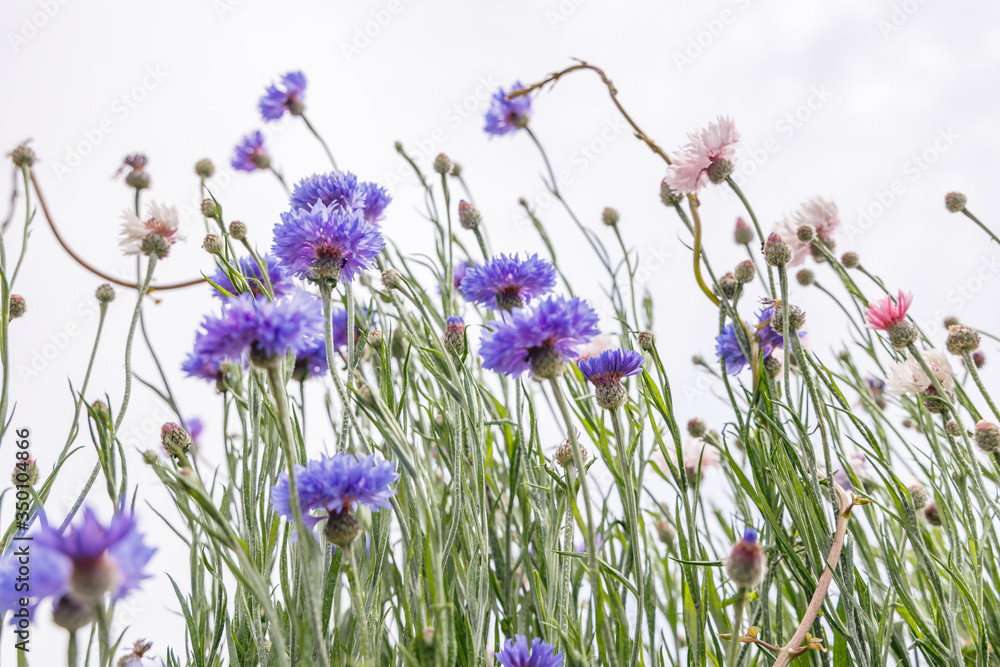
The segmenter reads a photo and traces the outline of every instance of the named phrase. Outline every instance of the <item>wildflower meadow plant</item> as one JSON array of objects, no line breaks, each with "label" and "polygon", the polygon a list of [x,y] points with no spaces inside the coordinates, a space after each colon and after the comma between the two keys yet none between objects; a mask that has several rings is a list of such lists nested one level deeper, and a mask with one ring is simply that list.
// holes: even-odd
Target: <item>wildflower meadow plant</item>
[{"label": "wildflower meadow plant", "polygon": [[[267,86],[258,106],[263,122],[299,117],[326,151],[332,169],[301,178],[274,220],[226,220],[230,194],[208,188],[212,161],[194,163],[202,200],[192,221],[173,205],[144,200],[155,162],[138,153],[123,161],[130,206],[120,231],[120,251],[136,262],[135,279],[112,276],[71,254],[95,279],[99,318],[86,376],[71,382],[73,425],[61,449],[19,453],[11,479],[17,518],[5,526],[0,564],[0,609],[15,631],[55,625],[69,665],[528,667],[885,666],[1000,666],[1000,412],[982,376],[996,334],[956,319],[941,334],[909,312],[934,298],[890,288],[853,250],[834,255],[841,221],[835,201],[817,195],[764,229],[748,197],[731,177],[742,139],[733,120],[719,116],[670,153],[638,127],[603,70],[581,61],[534,84],[497,90],[485,115],[485,133],[537,151],[545,187],[569,219],[561,237],[580,232],[596,286],[589,292],[570,284],[537,210],[521,199],[539,237],[530,244],[491,248],[490,211],[473,205],[472,175],[445,154],[417,157],[397,142],[426,208],[417,212],[392,208],[389,189],[338,168],[329,147],[306,117],[306,75],[289,71]],[[625,206],[575,214],[530,119],[552,113],[559,100],[540,97],[560,78],[585,69],[598,74],[625,120],[663,166],[642,176],[665,207],[664,236],[682,239],[690,288],[707,309],[677,309],[673,294],[643,294],[637,281],[642,253],[627,243],[633,223]],[[196,332],[166,332],[194,342],[182,359],[159,356],[154,344],[165,331],[145,328],[151,301],[189,287],[215,293]],[[8,341],[37,310],[15,289],[26,244],[16,258],[0,251],[0,419],[10,424]],[[201,277],[169,285],[155,280],[156,268],[191,225],[205,224]],[[114,385],[95,388],[91,373],[110,307],[130,309]],[[170,416],[132,451],[121,426],[134,391],[156,396]],[[121,605],[135,599],[170,610],[184,641],[135,636]],[[34,201],[56,229],[33,169],[35,153],[26,143],[9,154],[31,198],[21,227],[25,241],[35,225]],[[236,171],[270,172],[283,183],[257,131],[240,141],[231,160]],[[707,390],[683,407],[670,376],[692,354]],[[733,191],[742,210],[736,223],[709,224],[708,185]],[[425,228],[434,248],[425,255],[394,243],[390,230],[396,221]],[[131,471],[141,463],[172,501],[153,505]],[[828,350],[805,335],[842,321],[850,338]],[[54,483],[77,472],[82,481],[68,509],[53,501]],[[962,212],[992,237],[960,193],[948,193],[940,214]],[[151,577],[169,577],[175,598],[142,597]],[[159,374],[137,377],[131,364],[140,345]],[[807,313],[802,296],[809,289],[830,307],[828,313]],[[189,415],[189,390],[199,382],[211,398]],[[28,437],[12,426],[2,434],[5,452]],[[21,587],[26,544],[32,549],[30,591]],[[174,536],[185,557],[165,557]],[[719,264],[724,251],[739,256],[735,267]],[[698,350],[680,349],[695,331]]]}]

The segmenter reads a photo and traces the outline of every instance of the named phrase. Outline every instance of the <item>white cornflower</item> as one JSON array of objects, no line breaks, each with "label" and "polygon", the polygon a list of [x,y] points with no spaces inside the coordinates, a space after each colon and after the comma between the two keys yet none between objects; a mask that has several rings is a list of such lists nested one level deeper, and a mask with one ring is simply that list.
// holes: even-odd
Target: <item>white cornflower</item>
[{"label": "white cornflower", "polygon": [[137,255],[144,252],[143,245],[147,238],[157,233],[166,241],[167,247],[184,238],[178,230],[179,218],[176,208],[151,201],[148,207],[146,221],[140,218],[130,210],[124,210],[123,215],[124,222],[122,226],[119,244],[127,255]]}]

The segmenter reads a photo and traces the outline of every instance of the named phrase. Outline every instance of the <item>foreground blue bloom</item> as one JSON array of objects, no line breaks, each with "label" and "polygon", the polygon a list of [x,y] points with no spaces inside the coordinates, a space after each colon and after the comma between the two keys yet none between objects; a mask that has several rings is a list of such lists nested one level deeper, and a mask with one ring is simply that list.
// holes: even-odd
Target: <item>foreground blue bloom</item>
[{"label": "foreground blue bloom", "polygon": [[345,210],[363,210],[365,220],[371,224],[376,224],[384,218],[384,211],[392,199],[384,188],[372,182],[359,182],[356,176],[348,171],[337,171],[321,174],[315,174],[302,180],[295,185],[290,196],[291,207],[309,210],[317,203],[332,205]]},{"label": "foreground blue bloom", "polygon": [[[11,549],[0,561],[0,612],[15,611],[20,608],[20,600],[21,596],[30,597],[30,603],[27,608],[29,621],[33,618],[35,610],[40,602],[46,598],[58,598],[69,590],[69,579],[73,568],[71,560],[60,553],[47,549],[30,549],[30,563],[22,563],[16,547],[24,543],[15,542]],[[30,578],[27,583],[30,589],[18,591],[18,577],[23,575],[20,571],[22,565],[30,566]],[[18,619],[11,616],[11,624],[16,625]]]},{"label": "foreground blue bloom", "polygon": [[483,336],[479,353],[483,360],[483,368],[516,378],[529,369],[535,375],[545,378],[557,377],[564,361],[576,356],[577,349],[599,333],[597,313],[582,299],[554,296],[546,299],[531,309],[519,309],[512,312],[507,321],[493,323],[494,330]]},{"label": "foreground blue bloom", "polygon": [[467,273],[461,284],[461,292],[466,300],[482,305],[508,311],[523,306],[531,300],[549,293],[555,285],[556,275],[554,267],[548,262],[533,254],[521,260],[517,254],[511,256],[500,254],[482,265],[468,269]]},{"label": "foreground blue bloom", "polygon": [[362,210],[349,210],[316,202],[311,209],[294,208],[282,214],[280,223],[275,226],[273,251],[290,274],[308,279],[352,282],[364,270],[373,266],[375,259],[385,245],[378,228],[366,222]]},{"label": "foreground blue bloom", "polygon": [[[716,338],[716,353],[718,357],[725,360],[727,375],[738,375],[748,364],[740,347],[732,323],[725,325],[722,332]],[[773,308],[766,308],[759,314],[757,327],[750,327],[756,334],[762,359],[769,357],[775,349],[783,348],[783,336],[770,325],[770,320],[773,313]],[[803,336],[804,332],[799,332],[799,337]]]},{"label": "foreground blue bloom", "polygon": [[235,170],[251,172],[261,169],[267,169],[270,165],[270,157],[265,148],[263,134],[259,131],[255,131],[243,137],[235,147],[231,165]]},{"label": "foreground blue bloom", "polygon": [[40,549],[60,554],[69,560],[72,570],[69,580],[71,593],[80,600],[98,601],[107,593],[114,599],[120,599],[139,586],[140,582],[150,575],[144,570],[156,550],[145,545],[143,537],[138,531],[131,515],[117,514],[107,526],[102,525],[88,507],[84,512],[82,524],[72,527],[63,535],[47,527],[42,529],[35,539],[35,543]]},{"label": "foreground blue bloom", "polygon": [[[323,510],[329,514],[339,514],[349,512],[363,504],[373,511],[389,507],[389,500],[396,492],[391,486],[399,477],[394,464],[372,455],[364,458],[340,452],[331,457],[326,457],[308,462],[307,466],[295,466],[295,476],[304,525],[311,530],[327,516],[313,516],[308,513],[317,510]],[[275,512],[290,521],[293,516],[290,505],[288,473],[282,473],[272,491],[270,500]]]},{"label": "foreground blue bloom", "polygon": [[195,343],[194,350],[188,354],[181,366],[182,370],[190,377],[194,377],[218,383],[222,376],[221,366],[225,358],[215,353],[206,353],[202,348],[204,341],[204,334],[197,334]]},{"label": "foreground blue bloom", "polygon": [[[269,278],[273,287],[275,298],[279,298],[291,293],[295,288],[294,281],[284,273],[277,259],[271,255],[266,255],[261,259],[266,265]],[[247,280],[248,286],[254,298],[266,298],[264,288],[265,281],[259,267],[252,257],[243,257],[237,262],[241,272]],[[237,295],[238,291],[224,269],[218,268],[212,278],[212,282],[221,287],[231,294]],[[213,295],[219,298],[226,299],[230,298],[218,290],[213,288]]]},{"label": "foreground blue bloom", "polygon": [[523,84],[517,80],[507,92],[502,88],[495,93],[492,99],[490,107],[486,114],[485,130],[489,135],[500,136],[514,132],[527,126],[531,113],[531,98],[526,95],[509,100],[505,99],[507,93],[523,88]]},{"label": "foreground blue bloom", "polygon": [[287,110],[294,115],[301,115],[304,110],[304,98],[306,86],[306,78],[301,71],[293,71],[282,75],[280,85],[273,85],[268,86],[265,93],[258,102],[258,107],[264,120],[271,121],[280,119]]},{"label": "foreground blue bloom", "polygon": [[220,315],[205,317],[196,345],[199,355],[210,358],[222,358],[238,362],[247,354],[255,365],[266,367],[282,360],[289,351],[297,354],[304,351],[312,339],[323,336],[323,316],[321,302],[312,295],[299,291],[283,299],[269,302],[255,299],[246,293],[237,299],[230,299]]},{"label": "foreground blue bloom", "polygon": [[548,644],[537,638],[532,640],[530,650],[529,650],[527,638],[522,635],[518,635],[506,641],[502,650],[497,656],[498,662],[505,667],[561,667],[564,657],[562,653],[557,653],[555,647]]},{"label": "foreground blue bloom", "polygon": [[311,378],[324,376],[328,372],[327,352],[324,338],[318,337],[309,341],[304,350],[297,353],[292,376],[297,381],[301,382]]},{"label": "foreground blue bloom", "polygon": [[599,406],[605,409],[615,409],[623,405],[627,397],[627,392],[620,382],[624,378],[642,373],[643,356],[634,350],[615,349],[603,351],[600,355],[579,360],[578,365],[582,373],[596,388],[596,400]]}]

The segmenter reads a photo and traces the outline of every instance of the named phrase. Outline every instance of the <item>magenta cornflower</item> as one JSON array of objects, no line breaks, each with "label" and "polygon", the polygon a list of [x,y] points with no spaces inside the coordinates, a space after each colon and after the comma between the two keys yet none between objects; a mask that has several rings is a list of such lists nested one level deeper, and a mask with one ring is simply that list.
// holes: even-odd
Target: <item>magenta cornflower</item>
[{"label": "magenta cornflower", "polygon": [[258,130],[243,137],[235,147],[231,163],[232,168],[240,171],[251,172],[261,169],[267,169],[271,162],[270,157],[266,149],[263,134]]},{"label": "magenta cornflower", "polygon": [[517,254],[511,256],[500,254],[481,265],[469,269],[461,284],[461,292],[465,299],[474,303],[507,311],[524,306],[529,301],[549,293],[555,285],[556,275],[554,267],[548,262],[533,254],[521,260]]},{"label": "magenta cornflower", "polygon": [[268,86],[265,93],[258,102],[258,107],[262,116],[265,121],[272,121],[280,119],[286,111],[294,115],[301,115],[304,110],[304,98],[306,86],[306,77],[300,70],[282,74],[280,84]]},{"label": "magenta cornflower", "polygon": [[502,136],[527,127],[531,113],[531,100],[528,94],[511,99],[507,99],[507,93],[522,89],[523,85],[520,81],[516,81],[508,92],[501,88],[493,95],[490,107],[486,115],[485,131],[492,136]]},{"label": "magenta cornflower", "polygon": [[552,295],[532,308],[513,310],[506,321],[493,323],[494,330],[483,336],[479,351],[484,368],[516,378],[528,370],[540,378],[555,378],[562,371],[564,362],[576,356],[578,349],[599,333],[597,313],[582,299]]},{"label": "magenta cornflower", "polygon": [[596,400],[599,406],[605,409],[615,409],[623,405],[627,397],[627,392],[621,384],[622,379],[642,373],[643,356],[634,350],[615,349],[603,351],[600,355],[580,360],[578,366],[582,374],[594,385],[596,392]]},{"label": "magenta cornflower", "polygon": [[366,269],[371,268],[385,244],[379,229],[366,221],[362,210],[348,209],[317,203],[310,209],[294,208],[281,215],[281,222],[275,226],[273,252],[292,275],[315,280],[339,281],[350,283]]},{"label": "magenta cornflower", "polygon": [[866,314],[871,329],[888,331],[906,319],[907,312],[912,302],[912,294],[900,290],[895,301],[890,294],[875,303],[869,303]]},{"label": "magenta cornflower", "polygon": [[733,169],[732,161],[740,141],[740,135],[730,118],[720,116],[716,122],[710,123],[708,127],[688,134],[689,142],[681,151],[672,156],[673,164],[667,167],[666,180],[671,189],[682,194],[694,194],[708,182],[721,183],[730,175]]}]

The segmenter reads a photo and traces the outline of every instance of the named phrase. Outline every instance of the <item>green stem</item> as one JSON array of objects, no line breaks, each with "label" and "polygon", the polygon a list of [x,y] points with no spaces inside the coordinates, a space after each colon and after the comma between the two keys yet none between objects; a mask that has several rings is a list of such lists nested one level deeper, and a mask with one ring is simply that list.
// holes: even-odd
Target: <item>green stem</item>
[{"label": "green stem", "polygon": [[148,290],[157,260],[159,255],[151,254],[148,259],[146,275],[139,289],[136,304],[127,338],[125,352],[125,386],[122,404],[117,414],[112,436],[116,436],[123,420],[130,399],[132,379],[131,352],[136,328],[141,312],[143,300]]},{"label": "green stem", "polygon": [[335,160],[326,142],[325,141],[316,130],[304,114],[300,116],[309,130],[316,138],[320,143],[323,149],[331,163],[334,171],[339,171]]},{"label": "green stem", "polygon": [[1000,239],[983,223],[969,211],[964,207],[961,212],[974,222],[985,232],[989,235],[994,242],[1000,243]]},{"label": "green stem", "polygon": [[352,610],[356,629],[360,637],[362,665],[366,665],[372,654],[366,614],[354,545],[352,544],[343,549],[348,556],[349,566],[350,593],[352,604]]},{"label": "green stem", "polygon": [[631,550],[637,590],[635,632],[635,636],[632,647],[631,666],[637,665],[640,657],[642,640],[642,626],[645,603],[645,577],[642,559],[644,548],[644,542],[640,536],[639,517],[637,502],[637,485],[631,458],[628,454],[629,445],[620,417],[618,408],[609,410],[615,434],[618,455],[623,482],[623,500],[630,531]]},{"label": "green stem", "polygon": [[[749,215],[762,245],[765,241],[765,237],[755,214],[747,199],[739,187],[731,177],[727,177],[726,182],[738,197]],[[768,264],[768,272],[770,291],[773,299],[776,295],[775,285],[772,269]]]},{"label": "green stem", "polygon": [[740,636],[741,626],[746,597],[747,589],[741,586],[738,590],[734,602],[734,619],[732,629],[732,635],[728,646],[726,664],[730,667],[735,667],[739,654]]}]

